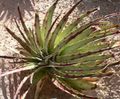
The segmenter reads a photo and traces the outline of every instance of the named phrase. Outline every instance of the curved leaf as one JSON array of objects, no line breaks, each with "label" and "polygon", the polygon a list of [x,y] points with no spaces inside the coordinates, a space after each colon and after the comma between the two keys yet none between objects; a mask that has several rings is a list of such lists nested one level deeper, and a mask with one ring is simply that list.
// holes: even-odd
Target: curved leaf
[{"label": "curved leaf", "polygon": [[48,50],[52,50],[54,47],[55,40],[59,32],[60,33],[62,31],[67,21],[69,16],[73,11],[76,7],[82,0],[81,0],[75,4],[63,17],[56,27],[51,36],[48,46],[50,49]]},{"label": "curved leaf", "polygon": [[[89,15],[97,10],[96,8],[94,9],[93,9],[89,11],[88,11],[82,15],[69,25],[61,32],[57,35],[57,37],[55,41],[55,46],[67,35],[70,33],[72,32],[70,31],[73,31],[81,21],[83,21],[84,18],[89,16]],[[90,31],[89,29],[88,33]],[[86,31],[86,33],[87,33],[87,32]]]},{"label": "curved leaf", "polygon": [[57,78],[63,83],[67,85],[65,86],[68,86],[75,90],[79,91],[80,93],[81,91],[82,90],[86,90],[95,89],[96,88],[96,84],[91,83],[85,80],[80,79],[76,79],[64,78]]},{"label": "curved leaf", "polygon": [[43,68],[39,67],[38,69],[34,71],[32,76],[31,79],[31,83],[34,85],[38,83],[41,79],[47,75],[47,68]]},{"label": "curved leaf", "polygon": [[[48,10],[43,21],[42,28],[42,37],[43,35],[42,39],[45,40],[45,38],[47,35],[49,29],[50,29],[52,22],[53,14],[56,7],[56,3],[57,4],[59,0],[56,0],[55,2]],[[45,41],[44,40],[44,42],[45,42]]]},{"label": "curved leaf", "polygon": [[10,29],[6,27],[6,29],[14,39],[16,39],[23,48],[31,54],[36,55],[36,53],[31,49],[27,43],[26,43],[20,38],[16,35],[15,34],[15,33],[10,30]]}]

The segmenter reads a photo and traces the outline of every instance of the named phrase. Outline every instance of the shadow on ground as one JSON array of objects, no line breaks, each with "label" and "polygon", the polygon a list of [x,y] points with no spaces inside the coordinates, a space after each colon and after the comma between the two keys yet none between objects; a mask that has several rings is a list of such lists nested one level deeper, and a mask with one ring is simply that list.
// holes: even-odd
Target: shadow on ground
[{"label": "shadow on ground", "polygon": [[9,18],[11,20],[15,18],[16,19],[18,19],[18,15],[17,10],[18,4],[20,6],[22,14],[23,17],[25,13],[26,10],[30,15],[30,11],[33,11],[33,8],[34,0],[0,0],[0,21],[7,21]]},{"label": "shadow on ground", "polygon": [[[120,23],[120,0],[83,0],[83,6],[79,6],[79,11],[81,12],[82,11],[86,11],[93,8],[99,7],[100,9],[97,13],[93,15],[93,18],[103,16],[114,13],[117,13],[118,15],[114,17],[113,17],[109,19],[113,21],[111,22],[118,23],[116,24]],[[74,0],[75,2],[80,0]]]}]

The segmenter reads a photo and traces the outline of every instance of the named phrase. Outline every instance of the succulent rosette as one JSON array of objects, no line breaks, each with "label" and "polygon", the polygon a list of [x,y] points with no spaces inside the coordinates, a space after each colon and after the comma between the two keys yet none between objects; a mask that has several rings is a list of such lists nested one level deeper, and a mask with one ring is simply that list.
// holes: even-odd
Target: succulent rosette
[{"label": "succulent rosette", "polygon": [[[33,72],[32,73],[25,77],[21,83],[25,82],[26,80],[30,78],[31,79],[31,83],[32,85],[37,84],[41,79],[41,83],[44,78],[48,77],[52,82],[57,81],[63,89],[74,95],[78,97],[88,97],[97,98],[88,95],[84,95],[83,92],[87,90],[91,90],[96,88],[97,86],[96,82],[98,81],[100,77],[107,76],[108,76],[114,73],[112,72],[107,70],[108,67],[113,66],[120,63],[116,62],[111,64],[107,64],[104,62],[108,59],[113,57],[114,56],[110,53],[105,54],[102,52],[108,51],[116,47],[116,46],[113,45],[117,42],[114,40],[110,42],[106,40],[106,38],[112,35],[118,34],[119,32],[117,29],[118,25],[110,24],[110,22],[104,21],[105,17],[98,18],[94,20],[91,21],[91,20],[84,22],[86,17],[89,17],[93,12],[97,11],[97,9],[93,9],[82,14],[75,20],[68,24],[67,25],[69,15],[70,15],[79,4],[82,0],[81,0],[77,3],[62,17],[60,21],[58,21],[59,15],[54,20],[53,17],[54,11],[59,0],[56,0],[54,4],[49,8],[46,14],[42,24],[40,24],[39,20],[39,16],[36,12],[35,16],[35,20],[34,29],[31,29],[26,26],[21,15],[21,13],[19,7],[18,8],[19,15],[20,17],[20,21],[23,29],[21,29],[19,24],[16,20],[16,25],[21,35],[21,37],[17,36],[16,33],[7,27],[6,28],[9,34],[15,39],[16,39],[21,46],[23,50],[20,51],[21,57],[17,57],[18,58],[20,59],[20,62],[24,62],[25,66],[21,68],[13,71],[11,71],[6,75],[17,72],[29,70]],[[4,58],[12,58],[10,59],[16,58],[16,57],[12,57],[4,56]],[[1,75],[5,77],[6,73]]]}]

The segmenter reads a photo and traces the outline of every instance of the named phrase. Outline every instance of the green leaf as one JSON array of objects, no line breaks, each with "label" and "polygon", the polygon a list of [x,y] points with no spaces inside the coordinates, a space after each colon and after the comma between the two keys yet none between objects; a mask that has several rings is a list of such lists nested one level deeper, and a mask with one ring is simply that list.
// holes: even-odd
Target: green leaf
[{"label": "green leaf", "polygon": [[79,91],[77,92],[81,92],[81,90],[86,90],[95,89],[97,87],[96,84],[91,83],[87,81],[80,79],[75,79],[63,78],[59,78],[59,80],[67,86],[72,88],[73,89]]},{"label": "green leaf", "polygon": [[[78,72],[72,72],[74,71],[70,72],[67,72],[66,75],[63,75],[64,78],[69,78],[74,79],[78,78],[91,77],[100,77],[111,76],[114,72],[113,71],[109,71],[104,73],[103,71],[102,73],[102,68],[101,70],[89,71],[90,72],[86,71],[80,72],[83,74],[81,74]],[[103,68],[103,70],[104,70],[104,69]],[[69,74],[68,75],[68,73],[69,73]]]},{"label": "green leaf", "polygon": [[[21,14],[20,8],[18,6],[18,11],[20,18],[21,23],[24,30],[25,36],[24,35],[24,39],[26,35],[27,39],[26,37],[27,42],[25,43],[29,44],[30,42],[30,48],[36,52],[39,52],[38,48],[39,49],[36,39],[35,34],[34,35],[33,30],[27,28],[27,26],[26,26]],[[38,22],[39,22],[39,21],[38,20]],[[23,36],[23,33],[22,34]]]},{"label": "green leaf", "polygon": [[24,21],[19,7],[18,6],[18,11],[20,18],[21,23],[23,28],[28,40],[29,40],[30,43],[31,39],[32,38],[30,33],[29,32],[28,28],[26,26]]},{"label": "green leaf", "polygon": [[91,55],[86,57],[84,57],[75,61],[83,62],[87,62],[92,61],[93,62],[97,60],[102,61],[106,60],[107,59],[112,57],[112,55],[104,55],[99,54],[95,55]]},{"label": "green leaf", "polygon": [[99,42],[99,41],[92,42],[87,45],[86,45],[83,47],[79,49],[77,49],[79,50],[75,52],[85,53],[89,51],[94,51],[107,48],[110,47],[112,47],[114,45],[116,41],[114,41],[110,43],[109,43],[105,41],[102,39],[100,39],[104,41]]},{"label": "green leaf", "polygon": [[[106,64],[104,65],[98,66],[97,68],[95,67],[97,69],[92,68],[94,69],[86,70],[81,70],[80,68],[71,70],[63,70],[57,69],[55,72],[56,76],[59,77],[67,78],[76,79],[86,77],[100,77],[109,76],[113,74],[115,72],[111,71],[108,71],[106,72],[107,65]],[[113,64],[112,64],[107,67],[113,66]],[[119,64],[117,63],[119,62],[115,63],[115,64]]]},{"label": "green leaf", "polygon": [[32,35],[31,38],[32,36],[31,41],[29,46],[32,48],[30,49],[32,49],[38,54],[39,54],[41,58],[41,49],[38,43],[37,44],[37,39],[36,35],[35,35],[33,30],[29,29],[29,33]]},{"label": "green leaf", "polygon": [[15,21],[16,25],[20,33],[27,44],[30,44],[29,40],[28,40],[20,28],[20,27],[17,22],[15,19]]},{"label": "green leaf", "polygon": [[61,48],[65,46],[67,44],[74,39],[79,35],[85,30],[91,26],[95,21],[98,21],[96,20],[93,22],[91,22],[86,24],[82,26],[76,30],[72,32],[61,41],[56,47],[54,51],[54,53],[59,52]]},{"label": "green leaf", "polygon": [[98,50],[94,51],[90,51],[85,53],[80,53],[68,55],[61,56],[57,56],[57,59],[56,60],[60,61],[69,62],[73,60],[79,59],[92,55],[106,51],[111,49],[113,48],[105,48],[103,49]]},{"label": "green leaf", "polygon": [[79,99],[83,97],[84,98],[97,99],[99,98],[92,96],[91,96],[84,94],[85,93],[80,91],[74,90],[70,87],[68,86],[64,83],[58,79],[57,80],[58,84],[65,90],[62,91],[66,91],[70,93],[68,94],[74,95],[74,97],[79,98]]},{"label": "green leaf", "polygon": [[39,18],[39,16],[36,12],[35,17],[35,34],[37,43],[39,48],[41,48],[43,45],[43,41],[42,40],[40,27]]},{"label": "green leaf", "polygon": [[53,27],[59,18],[60,16],[59,14],[57,18],[56,16],[56,18],[53,22],[49,30],[48,31],[48,32],[45,39],[45,43],[44,48],[45,46],[44,50],[45,48],[47,55],[49,53],[48,48],[48,46],[49,40],[51,36],[51,32],[53,28]]},{"label": "green leaf", "polygon": [[85,47],[78,49],[78,52],[77,50],[72,52],[71,54],[66,55],[56,56],[56,61],[59,62],[74,62],[72,63],[76,62],[80,62],[78,61],[82,62],[79,60],[90,59],[91,59],[91,60],[95,58],[93,58],[94,56],[91,58],[89,58],[89,56],[92,57],[89,55],[93,55],[98,54],[100,55],[102,52],[107,51],[111,49],[113,49],[115,48],[111,46],[113,46],[115,42],[111,42],[110,44],[108,43],[102,42],[102,43],[98,41],[99,43],[98,44],[94,44],[95,42],[90,43],[90,44],[85,46]]},{"label": "green leaf", "polygon": [[[98,26],[95,26],[95,25],[91,25],[91,27],[85,30],[79,35],[76,38],[71,41],[66,46],[69,46],[81,40],[83,40],[89,37],[95,37],[96,36],[96,37],[102,36],[103,35],[105,37],[111,35],[117,34],[117,30],[115,28],[118,27],[118,25],[112,25],[112,26],[109,26],[106,28],[100,30],[100,29],[97,30],[96,28],[100,28],[100,25],[101,23],[99,21]],[[95,29],[94,29],[95,28]]]},{"label": "green leaf", "polygon": [[5,27],[8,32],[13,38],[17,40],[22,47],[31,54],[34,55],[36,55],[36,53],[30,48],[28,44],[27,44],[20,38],[16,35],[14,34],[16,33],[12,32],[9,28]]},{"label": "green leaf", "polygon": [[101,28],[100,26],[101,24],[101,22],[99,26],[100,28],[100,30],[96,31],[90,34],[92,35],[89,36],[94,36],[103,34],[108,33],[108,34],[112,32],[114,33],[114,31],[115,33],[117,29],[115,29],[120,27],[119,25],[110,25],[104,28]]},{"label": "green leaf", "polygon": [[69,46],[75,43],[76,42],[87,38],[90,37],[90,33],[91,35],[94,31],[91,29],[91,25],[90,27],[86,29],[83,31],[81,31],[83,32],[79,34],[81,35],[79,35],[74,39],[69,42],[69,43],[64,47]]},{"label": "green leaf", "polygon": [[[88,11],[82,15],[69,25],[61,32],[59,33],[56,39],[55,44],[56,45],[67,35],[70,33],[72,32],[70,31],[73,31],[78,25],[81,21],[83,21],[84,18],[89,16],[92,12],[96,11],[98,9],[93,9],[89,11]],[[87,32],[86,31],[86,33],[87,33]]]},{"label": "green leaf", "polygon": [[[43,21],[42,29],[43,37],[44,35],[43,40],[46,40],[45,39],[45,38],[47,35],[49,29],[50,29],[52,22],[53,14],[56,7],[56,3],[57,4],[59,0],[56,0],[56,1],[48,10]],[[46,41],[44,41],[44,42],[45,42]]]},{"label": "green leaf", "polygon": [[111,55],[103,55],[99,56],[91,55],[93,56],[86,57],[81,59],[76,62],[76,64],[61,67],[60,70],[64,71],[65,70],[76,70],[85,71],[83,70],[87,71],[95,69],[98,69],[96,68],[103,66],[101,64],[107,59],[111,57]]},{"label": "green leaf", "polygon": [[33,72],[33,75],[31,79],[31,83],[35,85],[35,84],[39,83],[37,82],[39,81],[44,77],[47,75],[47,68],[40,68],[42,67],[39,68]]},{"label": "green leaf", "polygon": [[73,44],[64,48],[61,53],[63,54],[67,54],[65,53],[69,54],[71,51],[73,53],[74,52],[78,49],[81,48],[89,43],[93,42],[97,40],[105,39],[105,37],[116,34],[117,33],[112,33],[114,32],[110,33],[112,32],[108,33],[107,33],[95,36],[89,37],[85,38],[87,39],[80,40],[77,42],[76,42]]},{"label": "green leaf", "polygon": [[55,47],[54,46],[55,40],[59,32],[60,33],[62,31],[67,21],[69,16],[73,11],[76,7],[82,0],[81,0],[73,6],[63,17],[58,24],[52,34],[48,45],[50,46],[48,46],[50,51],[51,50]]}]

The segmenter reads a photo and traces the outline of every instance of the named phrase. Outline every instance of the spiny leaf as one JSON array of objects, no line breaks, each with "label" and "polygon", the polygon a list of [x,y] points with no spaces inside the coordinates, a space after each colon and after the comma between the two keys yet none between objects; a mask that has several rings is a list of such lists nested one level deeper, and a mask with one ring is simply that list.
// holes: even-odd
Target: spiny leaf
[{"label": "spiny leaf", "polygon": [[57,4],[59,0],[56,0],[54,4],[50,7],[46,14],[45,19],[44,17],[42,28],[42,32],[44,35],[43,39],[45,39],[46,35],[47,35],[48,31],[49,30],[52,23],[53,14],[56,7],[56,3]]},{"label": "spiny leaf", "polygon": [[[88,28],[82,32],[81,34],[77,36],[76,38],[69,42],[71,42],[65,45],[66,48],[68,46],[79,40],[81,40],[84,39],[90,36],[89,35],[94,31],[91,28]],[[64,34],[60,36],[58,36],[58,39],[60,40],[56,41],[57,43],[55,44],[55,48],[60,42],[63,39],[64,36]],[[77,28],[76,30],[80,28]],[[75,30],[73,30],[74,32]],[[69,35],[70,33],[68,34]],[[61,38],[59,39],[59,38]],[[61,40],[60,39],[61,39]]]},{"label": "spiny leaf", "polygon": [[[95,72],[91,73],[84,73],[80,75],[78,74],[80,73],[74,72],[75,73],[72,72],[69,76],[69,74],[64,75],[65,78],[72,78],[70,79],[75,78],[73,79],[77,78],[90,77],[101,77],[110,76],[114,74],[114,72],[113,71],[109,71],[105,73],[97,72],[93,73]],[[74,74],[72,76],[72,73]]]},{"label": "spiny leaf", "polygon": [[111,55],[107,54],[109,55],[102,55],[98,53],[99,54],[95,54],[85,57],[81,58],[77,60],[77,59],[73,61],[77,63],[78,62],[84,63],[85,62],[92,62],[100,60],[98,61],[104,61],[109,58],[110,58],[114,57],[110,54]]},{"label": "spiny leaf", "polygon": [[86,77],[98,77],[109,76],[113,74],[113,71],[105,72],[103,71],[106,69],[104,69],[106,65],[100,65],[102,66],[97,66],[94,68],[92,68],[87,70],[83,70],[80,68],[75,69],[77,68],[69,69],[65,69],[67,70],[62,69],[64,70],[56,69],[55,72],[56,76],[59,75],[58,77],[61,76],[59,77],[69,78],[73,79],[71,78],[76,79]]},{"label": "spiny leaf", "polygon": [[113,74],[115,72],[111,71],[106,71],[108,72],[104,71],[103,67],[98,69],[86,71],[76,70],[68,70],[64,71],[56,70],[55,74],[56,74],[57,77],[59,77],[59,76],[63,78],[67,78],[76,79],[82,79],[84,77],[100,77],[109,76]]},{"label": "spiny leaf", "polygon": [[24,50],[19,50],[19,53],[24,56],[28,56],[28,57],[32,56],[30,53],[23,49]]},{"label": "spiny leaf", "polygon": [[97,77],[85,77],[83,78],[82,79],[89,82],[95,82],[99,80],[99,78]]},{"label": "spiny leaf", "polygon": [[15,19],[15,21],[16,25],[20,33],[27,44],[29,44],[29,42],[22,31],[21,31],[20,27],[17,22]]},{"label": "spiny leaf", "polygon": [[84,70],[88,70],[97,69],[95,68],[102,66],[99,64],[102,64],[105,60],[106,59],[110,58],[111,57],[113,56],[111,55],[101,55],[99,56],[95,55],[91,55],[93,56],[86,57],[77,62],[69,63],[53,63],[53,65],[58,66],[59,66],[59,69],[64,71],[65,70],[72,70],[76,69],[77,70],[78,69],[82,71]]},{"label": "spiny leaf", "polygon": [[72,95],[73,95],[77,98],[83,97],[84,98],[99,99],[96,97],[87,95],[82,93],[83,92],[79,92],[77,91],[76,93],[76,90],[74,90],[61,81],[58,79],[57,80],[58,84],[65,89],[62,91],[67,91],[68,92]]},{"label": "spiny leaf", "polygon": [[45,77],[47,73],[47,69],[45,68],[40,68],[42,67],[39,68],[33,72],[33,74],[31,78],[31,83],[34,85],[38,83],[38,81],[39,81],[44,77]]},{"label": "spiny leaf", "polygon": [[41,59],[36,57],[23,57],[11,56],[0,56],[0,58],[13,59],[17,59],[26,60],[28,62],[37,60],[35,61],[41,61]]},{"label": "spiny leaf", "polygon": [[60,16],[59,14],[55,19],[47,33],[46,38],[46,40],[48,40],[52,29],[55,24],[59,18]]},{"label": "spiny leaf", "polygon": [[29,44],[27,44],[20,38],[16,35],[14,35],[16,34],[9,29],[10,28],[5,27],[6,29],[14,39],[16,39],[23,48],[31,54],[35,54],[33,55],[37,54],[27,45]]},{"label": "spiny leaf", "polygon": [[57,52],[64,46],[72,40],[74,39],[79,35],[85,30],[88,28],[98,20],[95,20],[95,21],[88,23],[82,26],[76,30],[72,32],[61,41],[56,47],[54,52],[56,52],[57,50]]},{"label": "spiny leaf", "polygon": [[107,32],[104,33],[100,35],[89,37],[88,37],[85,39],[79,41],[71,45],[64,48],[61,53],[63,54],[67,53],[68,54],[73,51],[75,52],[76,49],[77,51],[77,49],[82,47],[86,45],[91,42],[94,42],[96,40],[103,39],[108,36],[116,34],[116,31],[115,33],[111,32],[113,33],[109,32],[111,33],[105,33]]},{"label": "spiny leaf", "polygon": [[0,74],[0,78],[4,76],[5,76],[16,73],[23,71],[26,71],[31,70],[35,68],[36,67],[32,66],[30,67],[25,67],[13,70]]},{"label": "spiny leaf", "polygon": [[24,34],[25,33],[28,40],[31,46],[30,46],[33,51],[35,47],[34,46],[35,44],[34,43],[33,36],[30,30],[30,28],[29,30],[25,24],[24,20],[23,20],[21,12],[19,7],[18,6],[18,11],[20,18],[21,23],[24,30]]},{"label": "spiny leaf", "polygon": [[91,36],[93,36],[98,35],[104,33],[102,34],[107,33],[117,31],[116,27],[117,28],[120,27],[119,25],[111,25],[104,28],[101,28],[101,30],[96,31],[92,33],[91,32]]},{"label": "spiny leaf", "polygon": [[75,59],[78,59],[89,56],[89,55],[93,55],[99,53],[113,49],[115,48],[107,47],[109,48],[106,48],[94,51],[90,51],[85,53],[81,53],[69,55],[62,56],[58,56],[56,60],[62,60],[60,59],[64,58],[64,61],[71,61]]},{"label": "spiny leaf", "polygon": [[104,41],[99,42],[100,41],[90,42],[90,43],[86,45],[81,48],[80,48],[75,52],[84,53],[85,53],[89,51],[94,51],[106,48],[110,47],[114,47],[114,45],[116,41],[111,42],[107,42],[103,40],[105,39],[100,39],[102,40]]},{"label": "spiny leaf", "polygon": [[88,16],[93,12],[97,10],[96,8],[94,9],[93,9],[89,11],[88,11],[82,15],[69,25],[61,32],[59,33],[56,39],[55,44],[56,46],[62,39],[63,38],[70,33],[72,33],[70,32],[74,30],[73,29],[77,27],[78,24],[82,21],[83,21],[84,18]]},{"label": "spiny leaf", "polygon": [[60,81],[66,84],[66,86],[68,86],[74,89],[74,90],[78,90],[76,91],[81,92],[81,90],[86,90],[95,89],[96,88],[96,84],[91,83],[87,81],[80,79],[75,79],[63,78],[59,78]]},{"label": "spiny leaf", "polygon": [[[100,27],[101,23],[100,21],[97,25],[97,26],[96,28],[96,25],[91,25],[91,27],[85,30],[79,35],[69,43],[65,46],[69,46],[80,40],[81,40],[85,39],[89,37],[98,36],[104,34],[105,34],[105,35],[113,32],[113,34],[116,33],[117,34],[116,30],[117,31],[115,28],[119,26],[117,25],[108,26],[107,28],[101,29]],[[100,29],[95,29],[98,28]]]},{"label": "spiny leaf", "polygon": [[30,42],[31,38],[31,34],[29,32],[29,30],[28,30],[22,17],[22,15],[19,7],[18,6],[18,11],[20,18],[21,23],[25,33],[29,40]]},{"label": "spiny leaf", "polygon": [[43,45],[43,40],[42,42],[41,32],[39,20],[39,16],[36,12],[35,17],[35,25],[34,23],[35,27],[35,34],[37,43],[39,47],[39,50]]},{"label": "spiny leaf", "polygon": [[41,56],[40,54],[41,50],[37,42],[36,37],[33,31],[34,30],[29,29],[29,33],[30,33],[32,38],[31,39],[30,43],[32,43],[30,45],[31,49],[32,49],[38,54]]},{"label": "spiny leaf", "polygon": [[[84,57],[80,59],[76,59],[76,61],[65,62],[63,58],[62,62],[61,60],[58,60],[58,62],[51,62],[52,65],[57,66],[63,68],[61,67],[66,68],[64,67],[68,68],[66,67],[70,68],[69,67],[71,68],[71,66],[77,65],[81,64],[79,65],[89,63],[90,66],[92,61],[92,63],[94,63],[98,62],[96,63],[102,62],[106,59],[111,58],[112,57],[111,53],[110,56],[108,53],[108,55],[94,54],[96,55],[92,55],[85,57]],[[73,68],[75,68],[74,66]]]},{"label": "spiny leaf", "polygon": [[67,21],[69,16],[73,11],[76,7],[82,0],[81,0],[73,6],[65,15],[58,24],[55,29],[51,36],[49,43],[49,46],[47,46],[51,49],[50,50],[54,48],[54,46],[55,40],[59,32],[62,31]]},{"label": "spiny leaf", "polygon": [[48,42],[50,38],[53,27],[59,18],[60,16],[59,14],[57,18],[56,16],[56,18],[52,24],[49,30],[48,31],[48,32],[45,39],[45,49],[47,53],[48,51]]}]

